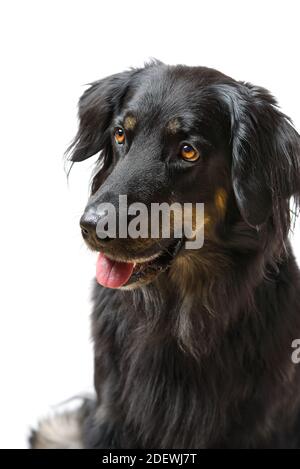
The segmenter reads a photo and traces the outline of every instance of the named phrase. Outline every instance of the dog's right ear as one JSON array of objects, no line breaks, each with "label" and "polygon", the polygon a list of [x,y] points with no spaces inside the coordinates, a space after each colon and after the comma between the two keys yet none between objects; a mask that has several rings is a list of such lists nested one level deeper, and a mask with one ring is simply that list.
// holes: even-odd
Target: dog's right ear
[{"label": "dog's right ear", "polygon": [[70,161],[75,162],[82,161],[100,152],[104,147],[109,137],[108,132],[108,128],[114,114],[119,108],[125,95],[129,88],[133,75],[137,73],[139,69],[133,69],[128,71],[110,76],[93,83],[84,93],[79,101],[79,128],[75,138],[68,150]]}]

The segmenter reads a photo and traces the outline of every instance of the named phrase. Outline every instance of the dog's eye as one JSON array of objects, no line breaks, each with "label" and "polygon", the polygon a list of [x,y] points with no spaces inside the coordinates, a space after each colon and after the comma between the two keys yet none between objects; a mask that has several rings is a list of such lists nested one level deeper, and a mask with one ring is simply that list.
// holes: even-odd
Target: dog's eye
[{"label": "dog's eye", "polygon": [[191,145],[185,144],[181,146],[181,149],[180,154],[182,158],[188,161],[192,161],[190,162],[196,161],[199,157],[200,156],[198,151],[193,147]]},{"label": "dog's eye", "polygon": [[114,135],[115,139],[118,144],[123,144],[125,141],[125,133],[123,129],[119,127],[115,129]]}]

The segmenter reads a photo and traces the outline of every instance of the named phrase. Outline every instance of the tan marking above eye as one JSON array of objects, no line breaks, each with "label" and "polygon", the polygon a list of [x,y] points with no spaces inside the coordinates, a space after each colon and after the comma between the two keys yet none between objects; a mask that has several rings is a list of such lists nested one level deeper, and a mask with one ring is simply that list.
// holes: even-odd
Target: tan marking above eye
[{"label": "tan marking above eye", "polygon": [[133,116],[127,116],[124,121],[124,128],[127,130],[133,130],[135,128],[137,121],[137,119]]},{"label": "tan marking above eye", "polygon": [[171,134],[175,134],[179,129],[180,127],[180,123],[178,119],[176,118],[175,118],[168,122],[166,129],[167,127],[167,131],[171,133]]},{"label": "tan marking above eye", "polygon": [[125,141],[125,133],[123,129],[119,127],[120,128],[116,128],[114,134],[115,139],[118,144],[123,144]]},{"label": "tan marking above eye", "polygon": [[198,151],[192,146],[188,144],[184,144],[181,148],[181,152],[180,153],[182,158],[188,161],[192,161],[191,162],[198,160],[198,159],[200,155]]}]

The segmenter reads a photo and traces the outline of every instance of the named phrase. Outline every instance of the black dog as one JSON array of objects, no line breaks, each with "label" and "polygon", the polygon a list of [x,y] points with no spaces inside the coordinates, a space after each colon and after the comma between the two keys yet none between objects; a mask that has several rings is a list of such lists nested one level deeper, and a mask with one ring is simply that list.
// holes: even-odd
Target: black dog
[{"label": "black dog", "polygon": [[[292,223],[290,200],[293,195],[297,210],[300,190],[300,138],[288,118],[279,111],[275,100],[267,90],[234,80],[215,70],[202,67],[168,66],[159,62],[153,62],[143,67],[108,77],[93,84],[82,96],[79,107],[80,127],[71,151],[71,161],[78,162],[100,152],[99,165],[92,182],[91,196],[81,222],[83,237],[92,249],[99,252],[97,281],[115,289],[105,288],[96,283],[94,288],[93,333],[95,348],[95,374],[96,402],[87,400],[79,410],[42,423],[31,439],[32,447],[137,448],[300,448],[300,368],[291,360],[293,339],[300,338],[300,274],[287,237]],[[149,239],[98,238],[95,227],[102,215],[97,209],[101,202],[110,202],[117,207],[119,194],[127,194],[129,202],[142,202],[148,206],[153,202],[203,202],[205,206],[205,241],[202,249],[186,250],[181,239]]]}]

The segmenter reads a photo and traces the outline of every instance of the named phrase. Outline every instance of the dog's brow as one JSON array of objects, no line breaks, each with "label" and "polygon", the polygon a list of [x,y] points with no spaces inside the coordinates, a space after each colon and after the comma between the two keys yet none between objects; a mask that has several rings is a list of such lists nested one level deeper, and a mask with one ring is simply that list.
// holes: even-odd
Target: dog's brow
[{"label": "dog's brow", "polygon": [[135,128],[137,121],[136,117],[132,115],[127,115],[124,120],[124,128],[127,130],[133,130]]},{"label": "dog's brow", "polygon": [[180,129],[180,123],[178,118],[174,118],[169,121],[166,127],[166,129],[169,133],[174,134]]}]

